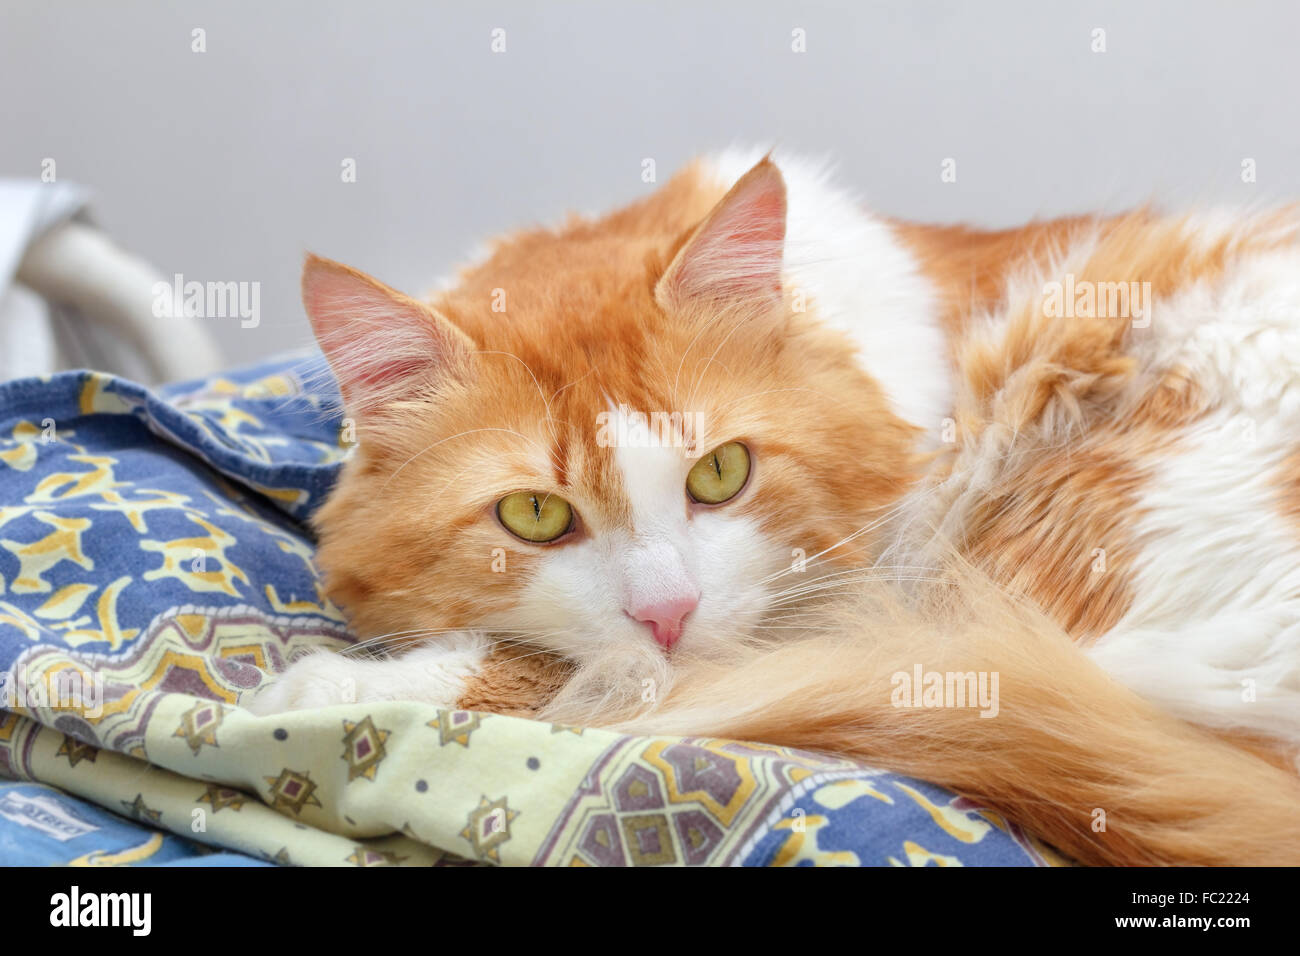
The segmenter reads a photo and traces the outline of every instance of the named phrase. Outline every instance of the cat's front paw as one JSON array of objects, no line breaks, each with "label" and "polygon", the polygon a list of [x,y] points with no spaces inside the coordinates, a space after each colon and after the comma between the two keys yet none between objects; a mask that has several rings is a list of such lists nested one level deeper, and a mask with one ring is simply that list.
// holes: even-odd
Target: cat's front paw
[{"label": "cat's front paw", "polygon": [[368,659],[320,650],[295,661],[280,675],[240,698],[242,708],[261,716],[361,702],[412,701],[447,708],[456,707],[469,679],[480,671],[490,644],[481,634],[466,632],[445,635],[438,641],[416,647],[396,658]]},{"label": "cat's front paw", "polygon": [[298,660],[282,673],[240,698],[240,706],[258,716],[266,716],[299,710],[309,710],[357,701],[358,695],[353,662],[335,653],[318,652]]}]

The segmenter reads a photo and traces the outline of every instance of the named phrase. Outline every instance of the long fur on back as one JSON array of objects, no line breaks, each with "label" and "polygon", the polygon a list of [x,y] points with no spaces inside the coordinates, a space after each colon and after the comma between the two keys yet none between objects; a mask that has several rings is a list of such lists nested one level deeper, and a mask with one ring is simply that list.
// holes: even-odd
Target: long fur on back
[{"label": "long fur on back", "polygon": [[[1047,618],[964,572],[905,600],[891,584],[866,584],[852,602],[839,601],[815,636],[749,650],[731,660],[695,664],[679,677],[661,707],[633,718],[604,721],[627,732],[718,736],[830,752],[947,786],[1018,822],[1082,863],[1141,865],[1295,865],[1300,859],[1300,779],[1241,747],[1167,715],[1106,676]],[[982,717],[976,709],[894,707],[892,674],[912,671],[917,663],[927,671],[998,672],[1000,702],[996,717]]]}]

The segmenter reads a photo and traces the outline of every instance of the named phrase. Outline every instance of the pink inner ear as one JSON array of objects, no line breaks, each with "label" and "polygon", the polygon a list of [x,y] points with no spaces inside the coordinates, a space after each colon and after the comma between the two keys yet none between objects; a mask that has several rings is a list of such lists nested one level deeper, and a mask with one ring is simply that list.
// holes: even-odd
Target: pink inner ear
[{"label": "pink inner ear", "polygon": [[785,185],[777,167],[765,160],[745,175],[719,204],[681,252],[666,278],[672,286],[673,297],[723,299],[779,295],[782,287],[782,271],[787,210]]},{"label": "pink inner ear", "polygon": [[311,256],[303,274],[303,302],[320,345],[339,382],[346,406],[358,412],[370,410],[416,389],[419,383],[447,364],[456,346],[454,330],[442,328],[442,321],[431,309],[348,267]]}]

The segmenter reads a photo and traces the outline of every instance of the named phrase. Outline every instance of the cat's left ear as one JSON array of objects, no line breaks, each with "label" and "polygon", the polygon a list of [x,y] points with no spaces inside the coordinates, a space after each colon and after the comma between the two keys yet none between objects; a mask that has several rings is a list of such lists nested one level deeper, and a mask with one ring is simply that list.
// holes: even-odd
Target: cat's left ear
[{"label": "cat's left ear", "polygon": [[669,312],[694,302],[718,307],[745,301],[775,304],[782,296],[782,272],[787,210],[785,182],[777,166],[765,157],[739,180],[686,240],[656,285],[655,296],[659,306]]},{"label": "cat's left ear", "polygon": [[411,298],[357,270],[325,258],[308,255],[302,278],[302,300],[320,346],[337,378],[347,411],[363,415],[375,412],[389,404],[410,397],[448,377],[468,377],[474,347],[473,341],[431,306]]}]

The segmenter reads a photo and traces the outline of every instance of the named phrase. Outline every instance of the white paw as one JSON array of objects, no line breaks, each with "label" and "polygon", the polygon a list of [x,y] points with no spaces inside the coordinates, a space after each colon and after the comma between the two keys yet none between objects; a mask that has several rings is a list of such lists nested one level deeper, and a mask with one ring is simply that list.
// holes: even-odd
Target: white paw
[{"label": "white paw", "polygon": [[413,701],[454,709],[467,680],[478,672],[490,645],[480,634],[457,632],[440,640],[414,648],[399,657],[375,660],[324,651],[318,651],[295,661],[283,673],[241,698],[240,706],[256,715],[261,716],[361,702],[396,701]]},{"label": "white paw", "polygon": [[251,693],[240,697],[240,706],[258,716],[267,716],[291,711],[315,709],[358,701],[358,695],[355,662],[334,653],[321,651],[299,659],[283,672]]}]

